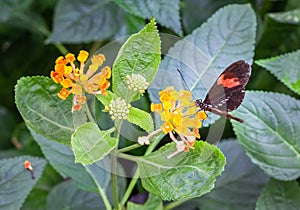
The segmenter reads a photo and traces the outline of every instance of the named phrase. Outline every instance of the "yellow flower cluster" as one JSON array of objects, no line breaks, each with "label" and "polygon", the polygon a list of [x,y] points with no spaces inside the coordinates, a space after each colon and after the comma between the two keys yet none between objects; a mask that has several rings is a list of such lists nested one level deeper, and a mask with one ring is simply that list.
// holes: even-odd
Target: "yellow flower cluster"
[{"label": "yellow flower cluster", "polygon": [[58,97],[65,101],[68,96],[72,93],[74,94],[73,105],[72,111],[80,110],[82,106],[86,101],[86,97],[84,92],[92,94],[100,94],[107,95],[106,89],[110,86],[110,82],[108,80],[111,76],[111,71],[110,67],[106,66],[98,73],[96,73],[97,69],[102,65],[105,60],[105,56],[102,54],[94,55],[91,60],[91,63],[86,73],[82,72],[84,71],[85,63],[89,55],[89,53],[83,50],[81,50],[77,58],[80,63],[79,69],[75,64],[76,59],[74,54],[68,53],[65,57],[61,56],[56,59],[54,71],[51,71],[50,75],[54,82],[59,83],[64,87],[61,90],[58,94]]},{"label": "yellow flower cluster", "polygon": [[[151,112],[157,112],[160,116],[161,120],[165,122],[163,124],[160,129],[165,133],[169,133],[172,140],[176,143],[178,152],[183,151],[187,151],[195,145],[196,138],[200,138],[199,129],[202,125],[202,121],[208,117],[204,111],[199,111],[199,107],[197,107],[195,103],[192,99],[192,95],[190,91],[185,90],[181,90],[177,92],[174,88],[170,86],[164,90],[159,93],[161,103],[157,104],[151,104]],[[182,141],[177,141],[172,132],[176,132],[180,137]]]}]

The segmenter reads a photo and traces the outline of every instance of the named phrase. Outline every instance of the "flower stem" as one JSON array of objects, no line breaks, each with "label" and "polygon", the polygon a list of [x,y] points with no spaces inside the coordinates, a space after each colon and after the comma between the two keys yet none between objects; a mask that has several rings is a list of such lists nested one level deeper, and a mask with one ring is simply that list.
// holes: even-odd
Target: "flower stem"
[{"label": "flower stem", "polygon": [[137,143],[134,144],[129,146],[128,146],[118,150],[119,153],[122,153],[133,150],[134,149],[141,147],[143,145],[141,145]]},{"label": "flower stem", "polygon": [[[140,173],[139,169],[137,168],[132,178],[124,195],[121,201],[121,205],[124,206],[131,194],[138,180]],[[147,155],[151,153],[153,151],[160,141],[164,136],[166,134],[161,134],[157,136],[156,135],[155,139],[150,145],[147,149],[145,153],[145,155]],[[136,157],[134,156],[121,153],[118,153],[118,156],[123,158],[126,159],[134,161],[136,160]],[[125,147],[124,149],[126,149]]]},{"label": "flower stem", "polygon": [[[114,207],[116,210],[121,210],[121,207],[119,203],[118,193],[117,178],[117,160],[118,148],[116,147],[111,153],[111,179],[112,195],[113,199]],[[120,131],[122,124],[123,121],[116,120],[115,123],[115,127],[116,129],[114,135],[118,140],[120,136]]]},{"label": "flower stem", "polygon": [[140,173],[138,168],[137,168],[131,180],[131,181],[126,190],[121,201],[121,205],[124,206],[131,194],[134,188],[136,183],[138,180]]},{"label": "flower stem", "polygon": [[89,173],[97,187],[100,195],[102,198],[104,204],[107,210],[111,210],[112,208],[108,199],[104,191],[103,190],[103,189],[99,184],[96,178],[92,172],[90,171],[89,167],[85,166],[86,171]]},{"label": "flower stem", "polygon": [[119,203],[118,193],[117,178],[116,172],[117,168],[117,158],[114,154],[114,152],[112,152],[111,159],[111,180],[112,194],[114,206],[115,209],[119,210],[121,209]]},{"label": "flower stem", "polygon": [[91,122],[95,122],[95,121],[94,117],[93,117],[91,112],[87,103],[83,104],[85,105],[85,111],[87,115],[89,121]]}]

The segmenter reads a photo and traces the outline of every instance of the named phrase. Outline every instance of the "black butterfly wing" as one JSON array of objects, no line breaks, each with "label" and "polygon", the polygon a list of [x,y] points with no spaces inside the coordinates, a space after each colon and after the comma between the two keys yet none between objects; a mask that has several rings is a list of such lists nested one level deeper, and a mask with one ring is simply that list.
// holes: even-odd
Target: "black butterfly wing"
[{"label": "black butterfly wing", "polygon": [[203,102],[205,104],[219,110],[229,112],[236,109],[242,102],[244,98],[245,94],[245,87],[248,82],[250,74],[250,65],[243,60],[240,60],[233,63],[225,69],[223,73],[221,74],[213,85],[206,96]]}]

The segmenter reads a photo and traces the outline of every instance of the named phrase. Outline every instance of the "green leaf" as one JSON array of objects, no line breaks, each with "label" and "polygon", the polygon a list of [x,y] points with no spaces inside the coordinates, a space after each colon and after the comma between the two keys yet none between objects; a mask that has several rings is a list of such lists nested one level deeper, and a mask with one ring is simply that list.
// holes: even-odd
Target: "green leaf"
[{"label": "green leaf", "polygon": [[49,38],[46,42],[55,43],[53,42],[74,43],[78,43],[96,41],[100,39],[105,39],[113,36],[119,31],[122,24],[124,13],[118,6],[111,2],[107,1],[90,0],[88,1],[73,0],[71,4],[68,0],[60,0],[57,5],[55,11],[53,31]]},{"label": "green leaf", "polygon": [[157,151],[152,153],[146,157],[138,158],[136,160],[138,164],[143,187],[150,192],[164,200],[170,200],[187,199],[200,196],[210,191],[214,187],[214,183],[217,176],[220,175],[224,168],[225,162],[225,158],[218,148],[205,142],[200,141],[195,144],[193,149],[186,153],[183,152],[169,159],[166,157],[176,151],[175,143],[168,144],[162,147]]},{"label": "green leaf", "polygon": [[262,172],[257,166],[252,163],[236,140],[226,140],[217,145],[226,157],[226,164],[225,169],[222,176],[217,177],[215,187],[212,191],[202,197],[193,199],[191,203],[196,203],[199,209],[215,209],[230,210],[235,209],[244,210],[248,209],[251,210],[255,208],[256,201],[260,194],[263,188],[269,179],[267,175]]},{"label": "green leaf", "polygon": [[278,210],[285,209],[294,210],[298,210],[300,206],[300,189],[299,184],[297,181],[293,181],[285,182],[273,179],[271,179],[269,183],[262,193],[258,200],[256,207],[256,210]]},{"label": "green leaf", "polygon": [[101,198],[98,193],[89,192],[78,189],[73,183],[72,181],[65,181],[53,187],[49,193],[47,200],[47,209],[49,210],[66,209],[72,210],[79,209],[92,210],[101,209],[105,209],[105,206]]},{"label": "green leaf", "polygon": [[121,96],[129,102],[134,98],[137,93],[133,92],[127,88],[126,77],[128,75],[136,74],[140,74],[150,83],[154,78],[160,63],[160,40],[156,26],[156,22],[153,18],[140,32],[129,37],[119,51],[116,59],[114,62],[112,70],[112,83],[113,92],[118,95]]},{"label": "green leaf", "polygon": [[[13,158],[0,160],[0,166],[1,164],[0,173],[0,178],[1,182],[0,187],[0,192],[1,196],[0,203],[0,209],[20,209],[24,201],[34,186],[41,176],[45,166],[47,162],[43,159],[30,156],[20,156]],[[34,172],[35,179],[32,179],[30,171],[24,168],[24,161],[26,160],[30,161],[33,168]]]},{"label": "green leaf", "polygon": [[51,188],[63,179],[62,178],[49,164],[47,164],[43,172],[42,176],[32,190],[29,195],[26,199],[22,206],[22,210],[25,210],[32,209],[33,206],[35,210],[45,210],[46,208],[46,202],[48,194]]},{"label": "green leaf", "polygon": [[12,134],[17,124],[17,120],[15,116],[14,112],[8,110],[8,108],[3,106],[0,106],[0,119],[6,119],[4,120],[0,120],[0,140],[1,138],[0,145],[0,149],[6,149],[11,147],[11,139],[13,134]]},{"label": "green leaf", "polygon": [[[176,69],[180,69],[184,79],[195,97],[204,99],[209,89],[224,69],[232,63],[241,59],[251,64],[254,53],[254,47],[256,31],[256,19],[255,14],[250,5],[246,5],[229,5],[219,10],[209,19],[198,28],[194,30],[192,34],[187,36],[182,40],[178,41],[169,51],[162,61],[158,72],[155,79],[148,90],[151,100],[155,103],[159,103],[159,96],[158,92],[168,86],[172,86],[176,89],[186,89]],[[204,121],[204,126],[210,124],[220,117],[210,113],[207,120]]]},{"label": "green leaf", "polygon": [[286,12],[269,13],[268,16],[274,20],[278,22],[283,23],[291,24],[300,25],[300,9],[294,9],[296,10],[284,11]]},{"label": "green leaf", "polygon": [[4,23],[12,19],[16,16],[16,12],[24,12],[29,9],[30,6],[32,2],[32,0],[9,0],[11,1],[5,0],[7,1],[1,1],[2,5],[0,9],[0,21]]},{"label": "green leaf", "polygon": [[202,1],[188,0],[184,0],[182,1],[181,10],[181,19],[184,30],[187,33],[189,33],[204,22],[207,19],[216,11],[222,7],[229,4],[242,4],[249,3],[249,0],[230,0],[222,1],[208,0]]},{"label": "green leaf", "polygon": [[127,210],[142,210],[140,209],[147,210],[163,210],[163,205],[162,200],[152,194],[149,194],[149,196],[145,204],[137,204],[132,202],[128,202],[127,205]]},{"label": "green leaf", "polygon": [[72,136],[71,144],[75,155],[75,162],[85,164],[91,164],[97,161],[102,159],[113,149],[117,146],[118,139],[110,136],[114,129],[112,129],[105,131],[101,131],[97,125],[93,122],[89,122],[77,128]]},{"label": "green leaf", "polygon": [[104,106],[108,106],[111,100],[117,97],[115,95],[113,92],[109,91],[107,91],[108,95],[106,96],[105,96],[101,94],[96,95],[96,97]]},{"label": "green leaf", "polygon": [[64,101],[57,97],[57,93],[60,91],[61,87],[53,82],[50,78],[44,77],[26,77],[19,79],[15,89],[15,98],[17,107],[23,118],[27,126],[35,131],[35,132],[44,136],[51,140],[52,140],[68,145],[70,145],[71,136],[74,131],[72,115],[71,110],[72,105],[71,98]]},{"label": "green leaf", "polygon": [[142,128],[149,133],[153,131],[154,129],[153,121],[151,115],[148,113],[142,110],[137,108],[131,107],[130,110],[128,117],[128,121],[132,123],[137,125]]},{"label": "green leaf", "polygon": [[[61,144],[57,142],[51,141],[41,135],[38,134],[31,130],[31,134],[32,134],[35,140],[40,146],[45,156],[53,168],[64,178],[71,177],[72,179],[78,187],[84,190],[94,192],[98,192],[97,184],[98,185],[105,189],[108,185],[110,180],[110,161],[106,158],[91,165],[87,166],[83,166],[82,164],[74,163],[75,158],[73,152],[70,148],[65,145]],[[95,181],[92,176],[96,177]]]},{"label": "green leaf", "polygon": [[31,0],[2,0],[1,2],[0,15],[0,23],[4,23],[6,27],[7,26],[10,26],[14,28],[19,28],[32,31],[32,32],[37,33],[41,33],[46,34],[48,31],[47,25],[45,21],[41,15],[35,12],[31,9],[33,1]]},{"label": "green leaf", "polygon": [[299,59],[300,55],[300,50],[294,52],[275,57],[270,58],[268,59],[264,59],[256,61],[256,65],[257,64],[267,69],[286,85],[288,87],[295,92],[300,95],[300,63]]},{"label": "green leaf", "polygon": [[138,0],[114,0],[117,4],[127,11],[133,14],[146,19],[151,19],[152,17],[156,18],[161,25],[171,29],[175,32],[180,35],[182,35],[182,31],[180,22],[179,11],[179,0],[168,1],[162,0],[155,0],[157,1],[150,0],[146,0],[142,1]]},{"label": "green leaf", "polygon": [[300,111],[300,101],[282,94],[261,92],[248,91],[242,104],[234,113],[234,115],[245,120],[243,124],[232,121],[234,130],[243,148],[252,160],[252,162],[256,164],[270,176],[280,180],[290,180],[298,178],[300,175],[300,145],[299,141],[300,133],[299,115]]}]

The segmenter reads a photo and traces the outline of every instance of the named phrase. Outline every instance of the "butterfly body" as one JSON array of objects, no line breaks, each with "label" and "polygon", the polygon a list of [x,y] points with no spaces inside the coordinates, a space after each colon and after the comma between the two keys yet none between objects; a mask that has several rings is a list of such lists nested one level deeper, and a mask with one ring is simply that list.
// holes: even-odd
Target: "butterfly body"
[{"label": "butterfly body", "polygon": [[250,75],[250,65],[243,60],[240,60],[233,63],[225,69],[217,79],[213,85],[210,89],[204,100],[200,99],[196,99],[195,102],[196,106],[205,111],[209,111],[216,114],[223,116],[230,119],[233,119],[243,124],[243,120],[233,116],[228,113],[238,108],[242,102],[244,98],[245,94],[245,87],[248,82]]}]

